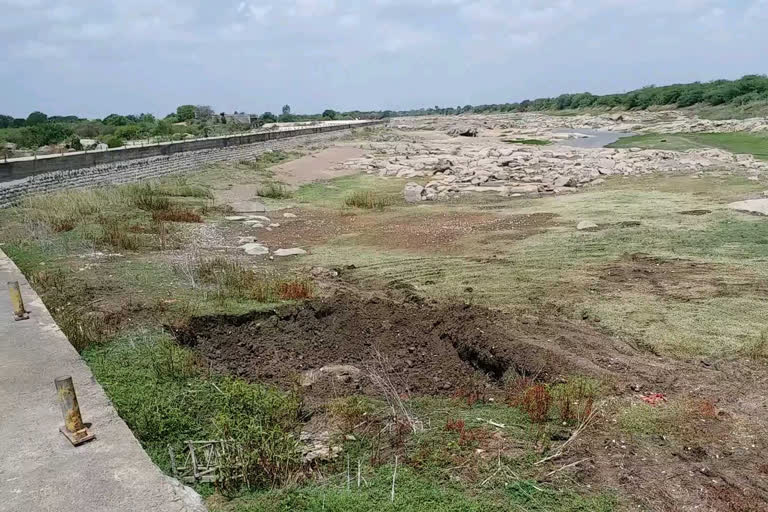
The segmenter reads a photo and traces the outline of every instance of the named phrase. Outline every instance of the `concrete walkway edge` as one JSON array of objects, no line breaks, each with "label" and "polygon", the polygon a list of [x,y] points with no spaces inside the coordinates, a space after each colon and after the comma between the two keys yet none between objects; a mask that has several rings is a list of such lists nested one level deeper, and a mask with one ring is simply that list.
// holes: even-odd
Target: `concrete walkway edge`
[{"label": "concrete walkway edge", "polygon": [[[119,416],[84,362],[55,323],[41,300],[12,261],[0,249],[0,422],[0,512],[58,512],[70,510],[93,512],[202,512],[206,510],[200,498],[192,490],[165,476],[151,461],[129,429]],[[84,421],[91,424],[96,440],[76,448],[57,430],[64,421],[56,399],[54,379],[65,374],[73,377]],[[13,321],[7,281],[19,281],[30,320]]]}]

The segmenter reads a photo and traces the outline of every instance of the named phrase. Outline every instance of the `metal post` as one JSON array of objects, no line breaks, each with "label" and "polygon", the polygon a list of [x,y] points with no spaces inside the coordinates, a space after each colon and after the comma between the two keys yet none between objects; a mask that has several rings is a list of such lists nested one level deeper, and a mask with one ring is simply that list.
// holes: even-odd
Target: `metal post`
[{"label": "metal post", "polygon": [[13,309],[14,320],[18,321],[28,319],[29,315],[25,308],[22,297],[18,281],[14,281],[12,282],[8,282],[9,293]]},{"label": "metal post", "polygon": [[96,438],[93,434],[88,431],[87,425],[83,423],[75,390],[72,377],[67,376],[56,378],[54,381],[65,424],[58,429],[70,440],[74,447]]}]

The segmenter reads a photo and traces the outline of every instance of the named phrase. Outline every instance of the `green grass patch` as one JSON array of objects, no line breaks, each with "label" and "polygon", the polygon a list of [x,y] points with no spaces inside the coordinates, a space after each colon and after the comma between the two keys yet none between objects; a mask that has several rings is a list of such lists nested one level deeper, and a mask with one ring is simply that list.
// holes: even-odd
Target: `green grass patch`
[{"label": "green grass patch", "polygon": [[352,208],[369,209],[383,210],[385,207],[390,206],[394,202],[391,196],[383,195],[371,190],[358,190],[348,195],[344,200],[344,206]]},{"label": "green grass patch", "polygon": [[326,182],[319,182],[300,186],[294,197],[301,202],[323,207],[336,208],[345,202],[347,198],[356,192],[373,190],[379,196],[392,198],[392,204],[398,204],[399,201],[395,201],[395,197],[400,197],[405,184],[415,180],[400,178],[390,178],[384,179],[364,174],[360,174],[333,179]]},{"label": "green grass patch", "polygon": [[292,191],[285,185],[275,182],[271,182],[259,187],[257,191],[257,196],[274,199],[285,199],[293,197]]},{"label": "green grass patch", "polygon": [[[238,380],[208,375],[191,352],[179,346],[160,331],[145,331],[121,336],[110,343],[92,346],[82,354],[96,378],[104,388],[118,412],[156,464],[168,473],[170,466],[168,444],[180,452],[186,440],[232,439],[248,448],[247,473],[253,487],[268,487],[287,478],[298,465],[299,458],[295,436],[298,420],[299,400],[295,397],[258,384],[248,384]],[[254,461],[260,457],[265,464],[258,466]],[[275,471],[266,471],[269,466]]]},{"label": "green grass patch", "polygon": [[406,467],[398,467],[394,501],[391,496],[393,466],[387,465],[374,470],[365,469],[365,483],[358,489],[355,481],[348,491],[345,483],[338,479],[325,485],[313,485],[296,489],[278,490],[245,496],[228,503],[209,503],[212,512],[287,512],[291,511],[334,512],[367,512],[372,511],[423,512],[437,509],[448,512],[502,512],[518,510],[542,512],[588,511],[593,512],[607,512],[615,509],[618,500],[612,495],[583,496],[572,491],[556,491],[542,486],[532,481],[513,481],[502,488],[469,490],[456,483],[439,482],[421,477],[418,472]]},{"label": "green grass patch", "polygon": [[735,132],[733,133],[688,133],[666,134],[648,134],[622,138],[607,147],[616,148],[626,148],[635,147],[647,149],[664,149],[678,151],[693,149],[718,148],[739,154],[753,154],[757,159],[768,160],[768,134],[759,134],[743,132]]},{"label": "green grass patch", "polygon": [[514,144],[534,145],[538,146],[542,146],[551,144],[551,141],[547,140],[539,139],[525,139],[519,138],[517,139],[506,139],[502,141],[504,142]]}]

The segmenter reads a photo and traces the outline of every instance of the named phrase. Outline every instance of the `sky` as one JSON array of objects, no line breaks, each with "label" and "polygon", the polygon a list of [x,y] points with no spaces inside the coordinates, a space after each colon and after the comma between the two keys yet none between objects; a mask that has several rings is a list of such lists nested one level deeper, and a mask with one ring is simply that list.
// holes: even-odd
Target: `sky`
[{"label": "sky", "polygon": [[338,110],[408,109],[420,107],[512,102],[573,92],[614,93],[646,86],[768,73],[768,0],[0,0],[0,113],[22,117],[36,109],[51,115],[105,116],[114,112],[168,114],[181,104],[210,104],[216,111],[279,112],[285,103],[298,113],[318,113],[329,107]]}]

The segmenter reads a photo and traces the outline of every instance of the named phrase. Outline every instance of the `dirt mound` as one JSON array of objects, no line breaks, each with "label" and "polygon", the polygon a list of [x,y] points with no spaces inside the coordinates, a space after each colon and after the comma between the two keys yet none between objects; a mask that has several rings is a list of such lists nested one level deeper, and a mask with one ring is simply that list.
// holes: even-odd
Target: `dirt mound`
[{"label": "dirt mound", "polygon": [[[177,339],[201,353],[215,370],[255,381],[269,382],[288,388],[300,382],[311,388],[313,396],[335,396],[358,392],[376,394],[368,376],[371,371],[385,372],[399,390],[417,394],[453,394],[468,386],[496,387],[508,370],[550,381],[572,373],[606,376],[611,370],[567,352],[567,348],[604,347],[612,345],[610,339],[587,326],[564,323],[545,324],[538,320],[517,320],[484,308],[462,304],[425,304],[417,297],[404,301],[375,297],[364,299],[354,295],[339,293],[332,297],[280,308],[272,312],[226,317],[205,317],[194,319],[183,332],[176,331]],[[563,343],[562,348],[551,342]]]}]

